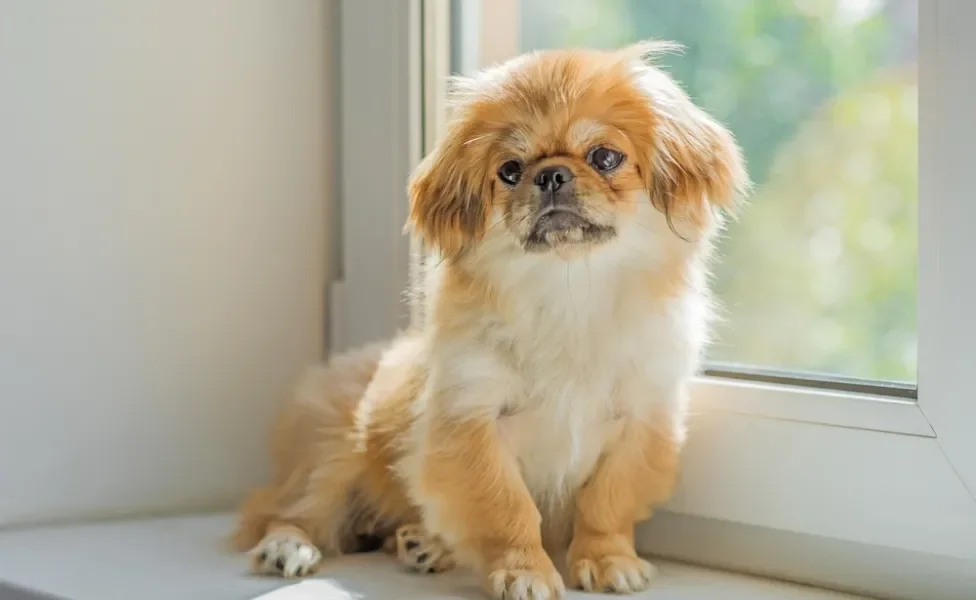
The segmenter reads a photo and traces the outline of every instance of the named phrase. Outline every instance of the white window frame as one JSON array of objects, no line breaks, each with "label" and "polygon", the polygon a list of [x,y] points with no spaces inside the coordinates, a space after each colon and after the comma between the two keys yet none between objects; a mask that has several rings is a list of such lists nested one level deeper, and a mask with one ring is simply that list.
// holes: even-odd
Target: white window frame
[{"label": "white window frame", "polygon": [[[970,199],[971,157],[976,156],[976,125],[966,108],[976,94],[976,71],[969,65],[976,46],[969,24],[976,20],[976,3],[965,0],[920,0],[920,71],[919,401],[702,377],[696,382],[694,411],[679,491],[667,507],[639,529],[638,544],[647,553],[897,598],[976,598],[976,433],[976,399],[971,391],[976,335],[976,283],[968,257],[976,255],[976,238],[970,235],[976,219],[976,200]],[[411,249],[401,232],[406,214],[405,179],[440,128],[439,80],[446,72],[448,0],[384,0],[382,10],[375,1],[341,0],[340,78],[341,92],[340,180],[342,277],[333,287],[332,349],[342,349],[386,337],[405,324],[409,315],[401,294],[407,283]],[[490,12],[495,32],[500,14],[517,15],[509,0],[464,0],[464,8]],[[513,37],[483,36],[477,43],[492,57],[504,57]]]}]

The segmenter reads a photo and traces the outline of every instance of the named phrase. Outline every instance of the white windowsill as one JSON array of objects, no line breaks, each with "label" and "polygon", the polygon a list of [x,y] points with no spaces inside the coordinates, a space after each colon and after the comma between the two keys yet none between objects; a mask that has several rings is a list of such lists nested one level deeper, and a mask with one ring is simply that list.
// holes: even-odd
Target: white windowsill
[{"label": "white windowsill", "polygon": [[[74,600],[109,600],[115,598],[137,598],[141,600],[243,600],[257,597],[294,582],[248,576],[244,558],[222,545],[233,523],[230,515],[209,515],[0,531],[0,580]],[[433,577],[403,573],[384,555],[346,557],[329,566],[319,577],[348,592],[335,597],[366,600],[459,599],[484,600],[471,577],[461,573]],[[658,562],[661,573],[653,590],[637,597],[661,600],[808,600],[858,598],[815,589],[671,563]],[[604,597],[571,592],[569,599]]]}]

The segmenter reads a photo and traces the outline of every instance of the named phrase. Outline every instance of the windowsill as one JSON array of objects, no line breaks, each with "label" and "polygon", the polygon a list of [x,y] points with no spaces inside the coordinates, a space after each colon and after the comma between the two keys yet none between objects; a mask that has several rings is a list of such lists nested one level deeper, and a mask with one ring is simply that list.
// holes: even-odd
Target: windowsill
[{"label": "windowsill", "polygon": [[[294,582],[248,576],[244,558],[223,546],[233,520],[229,515],[209,515],[0,531],[0,580],[74,600],[102,600],[128,597],[143,600],[252,599]],[[484,600],[471,577],[462,573],[430,577],[401,572],[385,555],[343,557],[318,576],[349,593],[336,596],[368,600],[455,599]],[[650,592],[634,597],[665,600],[811,600],[857,598],[853,596],[672,563],[657,561],[661,574]],[[597,596],[570,592],[570,600]]]}]

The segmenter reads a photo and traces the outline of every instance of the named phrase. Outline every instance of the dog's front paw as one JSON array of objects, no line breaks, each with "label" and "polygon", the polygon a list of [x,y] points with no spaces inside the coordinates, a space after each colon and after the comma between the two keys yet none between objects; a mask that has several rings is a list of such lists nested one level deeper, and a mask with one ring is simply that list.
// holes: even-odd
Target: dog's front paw
[{"label": "dog's front paw", "polygon": [[253,572],[261,574],[276,575],[288,578],[303,577],[312,573],[322,560],[322,554],[318,548],[311,544],[304,537],[291,533],[270,533],[250,552],[251,567]]},{"label": "dog's front paw", "polygon": [[573,587],[589,592],[605,592],[623,594],[638,592],[647,588],[656,574],[656,567],[635,555],[620,554],[597,557],[579,558],[572,562],[570,568],[570,582]]},{"label": "dog's front paw", "polygon": [[403,525],[396,531],[396,552],[399,562],[410,570],[422,573],[435,573],[442,572],[452,569],[455,565],[452,553],[436,536],[431,536],[421,525]]},{"label": "dog's front paw", "polygon": [[492,562],[489,566],[486,585],[488,590],[496,600],[557,600],[565,594],[565,587],[561,577],[548,556],[542,548],[528,548],[507,550],[500,559]]}]

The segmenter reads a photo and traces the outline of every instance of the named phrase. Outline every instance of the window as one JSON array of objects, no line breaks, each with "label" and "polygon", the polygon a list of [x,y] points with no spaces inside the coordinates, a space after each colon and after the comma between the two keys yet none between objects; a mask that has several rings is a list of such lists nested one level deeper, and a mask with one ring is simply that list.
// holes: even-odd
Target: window
[{"label": "window", "polygon": [[[970,57],[976,50],[976,3],[905,0],[407,0],[382,13],[344,1],[342,55],[358,59],[342,70],[344,96],[376,100],[345,103],[341,132],[344,187],[343,277],[333,291],[334,348],[348,347],[394,332],[406,313],[400,296],[410,249],[400,233],[405,211],[404,181],[423,150],[435,140],[444,121],[443,83],[452,68],[463,72],[531,48],[569,45],[612,46],[641,37],[661,37],[686,43],[687,53],[665,59],[699,101],[736,131],[749,155],[759,188],[743,218],[730,229],[717,285],[728,310],[724,341],[710,357],[718,368],[694,384],[694,410],[680,488],[674,499],[637,533],[639,547],[661,555],[897,598],[970,598],[976,589],[976,445],[971,434],[976,412],[971,373],[974,360],[976,281],[972,277],[976,204],[971,201],[972,156],[976,156],[976,122],[970,116],[976,83]],[[750,324],[756,313],[777,320],[784,331],[766,332]],[[794,254],[803,278],[773,260]]]}]

